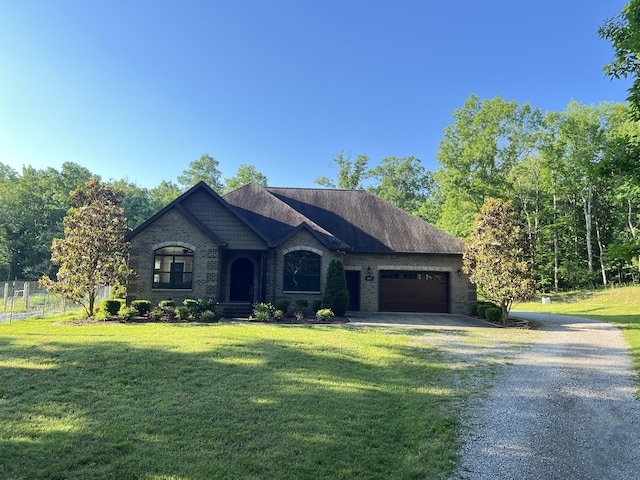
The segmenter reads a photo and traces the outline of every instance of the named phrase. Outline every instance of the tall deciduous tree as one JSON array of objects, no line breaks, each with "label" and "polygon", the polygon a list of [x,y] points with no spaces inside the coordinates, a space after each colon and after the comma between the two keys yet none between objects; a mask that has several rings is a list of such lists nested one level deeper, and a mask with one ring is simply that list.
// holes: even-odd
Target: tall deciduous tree
[{"label": "tall deciduous tree", "polygon": [[632,107],[632,111],[635,115],[636,119],[640,119],[640,0],[632,0],[623,6],[621,13],[605,21],[604,25],[599,28],[599,37],[610,41],[614,49],[614,59],[603,68],[606,74],[612,78],[631,78],[633,84],[629,89],[629,95],[627,99]]},{"label": "tall deciduous tree", "polygon": [[87,315],[93,316],[97,288],[102,285],[111,285],[123,282],[130,272],[127,266],[128,244],[125,239],[128,228],[121,204],[123,193],[93,178],[87,185],[72,192],[71,199],[77,206],[70,209],[64,220],[64,238],[54,238],[51,248],[52,262],[60,266],[56,281],[44,275],[39,282],[53,293],[83,306]]},{"label": "tall deciduous tree", "polygon": [[[453,114],[455,122],[445,129],[445,136],[439,146],[438,159],[442,167],[435,173],[435,178],[438,183],[438,203],[442,209],[437,225],[454,235],[461,231],[468,231],[472,220],[487,197],[502,197],[505,191],[512,189],[511,179],[508,174],[514,165],[533,154],[537,150],[542,121],[542,114],[527,104],[521,105],[514,101],[509,102],[498,97],[484,100],[475,95],[471,95],[462,108],[456,109]],[[472,211],[461,211],[459,207],[469,207]]]},{"label": "tall deciduous tree", "polygon": [[317,178],[314,183],[330,188],[351,189],[360,189],[364,187],[362,183],[367,177],[367,167],[369,159],[367,155],[363,154],[359,154],[353,162],[350,155],[345,156],[344,152],[340,152],[332,161],[338,167],[337,184],[330,178],[325,176]]},{"label": "tall deciduous tree", "polygon": [[149,198],[151,209],[155,212],[167,205],[177,198],[181,193],[181,189],[174,182],[162,180],[158,186],[149,190]]},{"label": "tall deciduous tree", "polygon": [[267,177],[256,169],[254,165],[241,164],[238,169],[235,176],[230,178],[225,179],[225,186],[224,191],[228,192],[238,188],[248,183],[253,182],[264,187],[268,185],[268,181]]},{"label": "tall deciduous tree", "polygon": [[488,198],[483,205],[469,236],[465,243],[465,250],[463,262],[465,272],[470,274],[470,280],[477,285],[484,297],[500,306],[503,322],[507,319],[514,301],[530,298],[535,292],[531,266],[526,260],[526,242],[515,219],[515,214],[511,203],[495,198]]},{"label": "tall deciduous tree", "polygon": [[426,171],[418,158],[410,156],[405,158],[391,157],[382,159],[376,167],[368,171],[367,176],[378,181],[377,185],[366,188],[379,197],[410,213],[417,213],[429,197],[433,188],[433,180],[430,172]]},{"label": "tall deciduous tree", "polygon": [[189,163],[189,168],[184,170],[182,174],[177,177],[178,183],[188,188],[196,184],[202,180],[215,191],[219,193],[223,192],[223,186],[220,180],[221,173],[218,167],[220,162],[208,154],[203,154],[200,158]]}]

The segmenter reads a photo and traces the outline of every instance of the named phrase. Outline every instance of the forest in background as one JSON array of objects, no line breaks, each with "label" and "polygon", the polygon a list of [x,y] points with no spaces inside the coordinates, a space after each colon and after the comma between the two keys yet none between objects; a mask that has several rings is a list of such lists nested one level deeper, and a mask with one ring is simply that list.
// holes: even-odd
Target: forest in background
[{"label": "forest in background", "polygon": [[[453,113],[453,122],[445,131],[438,152],[439,168],[434,172],[427,171],[416,157],[380,159],[371,169],[366,153],[354,158],[341,152],[332,160],[337,169],[336,179],[323,177],[314,180],[320,186],[330,188],[363,188],[459,238],[465,238],[482,204],[491,197],[512,201],[527,238],[529,260],[533,264],[538,290],[547,291],[639,282],[640,187],[634,174],[624,167],[638,136],[638,125],[624,104],[584,105],[572,102],[562,112],[543,112],[532,106],[499,98],[483,99],[473,95]],[[53,168],[39,170],[26,166],[18,173],[0,162],[0,280],[33,280],[56,273],[49,256],[52,240],[63,236],[62,220],[71,206],[69,193],[96,175],[76,163],[64,163],[59,171]],[[268,186],[268,179],[253,165],[241,165],[234,177],[222,180],[216,159],[205,153],[200,159],[192,161],[177,179],[163,180],[156,188],[142,188],[123,179],[109,182],[124,192],[123,207],[131,229],[136,227],[192,185],[202,180],[221,194],[251,181]]]}]

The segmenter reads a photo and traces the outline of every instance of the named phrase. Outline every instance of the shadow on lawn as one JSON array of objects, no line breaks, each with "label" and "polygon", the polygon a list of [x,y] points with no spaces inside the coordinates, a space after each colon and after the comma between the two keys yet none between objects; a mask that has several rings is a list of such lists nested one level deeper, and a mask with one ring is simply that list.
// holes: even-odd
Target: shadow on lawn
[{"label": "shadow on lawn", "polygon": [[74,343],[49,341],[22,346],[8,338],[0,339],[0,477],[33,479],[154,478],[435,478],[452,471],[456,461],[457,393],[453,387],[459,375],[473,375],[473,364],[453,372],[440,362],[435,349],[394,343],[365,345],[380,350],[383,359],[330,343],[318,345],[305,341],[303,328],[298,339],[244,338],[211,326],[197,329],[199,352],[180,352],[169,343],[166,348],[145,348],[123,341],[101,341],[88,335]]}]

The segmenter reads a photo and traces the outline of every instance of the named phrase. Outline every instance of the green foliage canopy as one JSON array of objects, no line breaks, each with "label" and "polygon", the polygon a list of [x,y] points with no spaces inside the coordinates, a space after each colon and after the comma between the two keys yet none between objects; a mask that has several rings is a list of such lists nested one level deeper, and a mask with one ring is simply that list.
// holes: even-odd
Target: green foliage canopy
[{"label": "green foliage canopy", "polygon": [[235,176],[230,178],[225,179],[225,184],[224,191],[229,192],[251,182],[255,183],[262,186],[268,186],[268,180],[266,176],[257,170],[254,165],[241,164],[238,169]]},{"label": "green foliage canopy", "polygon": [[64,238],[54,238],[51,248],[51,258],[53,263],[60,266],[57,275],[57,280],[53,280],[47,275],[43,276],[40,281],[43,286],[53,293],[83,306],[88,317],[93,316],[96,296],[96,290],[99,286],[123,283],[130,272],[126,262],[129,247],[125,239],[128,228],[121,204],[123,193],[106,184],[100,182],[94,178],[86,184],[86,188],[77,188],[70,196],[76,207],[72,207],[64,218]]},{"label": "green foliage canopy", "polygon": [[515,213],[511,203],[495,198],[487,198],[465,244],[465,251],[463,261],[464,271],[470,274],[470,280],[477,285],[485,298],[500,306],[503,320],[505,321],[514,302],[530,298],[535,293],[535,286],[532,276],[531,266],[526,260],[526,242],[515,220]]}]

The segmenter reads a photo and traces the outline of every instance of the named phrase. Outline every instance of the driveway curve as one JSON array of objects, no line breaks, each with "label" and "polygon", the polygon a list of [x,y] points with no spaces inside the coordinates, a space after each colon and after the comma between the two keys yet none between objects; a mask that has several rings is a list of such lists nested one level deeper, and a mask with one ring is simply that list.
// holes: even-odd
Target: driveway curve
[{"label": "driveway curve", "polygon": [[511,360],[497,384],[471,415],[466,443],[462,450],[462,467],[453,478],[474,480],[479,479],[640,479],[640,403],[637,398],[637,377],[634,373],[628,347],[617,327],[588,319],[558,315],[514,312],[517,316],[540,321],[544,326],[532,336],[530,346]]}]

